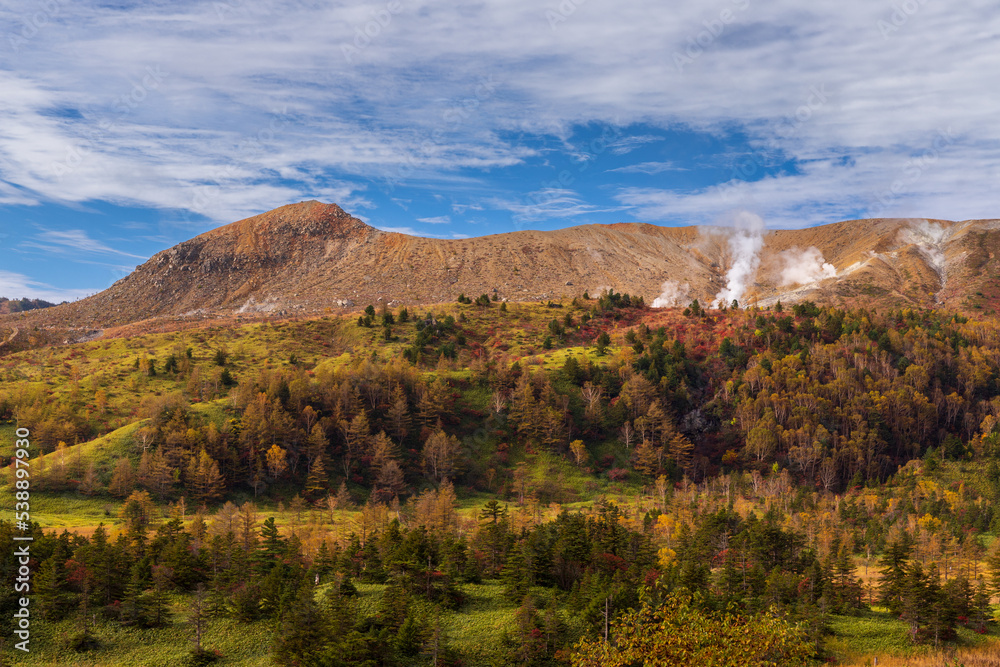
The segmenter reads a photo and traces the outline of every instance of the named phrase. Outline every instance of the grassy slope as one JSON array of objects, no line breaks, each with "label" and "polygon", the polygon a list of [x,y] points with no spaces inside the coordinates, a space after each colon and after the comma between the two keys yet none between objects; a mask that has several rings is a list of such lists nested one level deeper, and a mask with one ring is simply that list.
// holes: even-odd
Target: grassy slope
[{"label": "grassy slope", "polygon": [[[84,665],[96,667],[173,667],[180,664],[189,649],[191,632],[186,624],[188,596],[174,596],[172,606],[172,622],[167,628],[154,630],[122,629],[114,625],[97,624],[95,634],[102,643],[102,649],[85,656],[65,648],[66,638],[78,631],[78,622],[72,621],[39,625],[33,641],[40,650],[34,650],[18,663],[28,665]],[[504,598],[502,585],[496,581],[482,584],[461,586],[467,600],[460,610],[444,612],[442,620],[450,645],[461,653],[468,667],[499,667],[506,664],[499,648],[506,635],[514,631],[513,613],[516,607]],[[268,653],[274,636],[271,624],[262,622],[244,625],[225,619],[211,620],[203,645],[207,648],[220,650],[224,658],[218,665],[248,667],[260,667],[271,664]],[[357,584],[360,611],[367,616],[375,614],[386,586],[377,584]]]},{"label": "grassy slope", "polygon": [[[831,616],[830,629],[834,634],[826,643],[827,651],[840,662],[850,664],[862,664],[873,657],[879,657],[882,665],[885,656],[894,656],[918,658],[933,656],[935,652],[931,646],[914,646],[909,639],[909,624],[883,611],[857,617],[841,616]],[[997,646],[997,629],[983,636],[965,628],[960,628],[958,632],[959,638],[955,648],[973,653],[992,652]]]},{"label": "grassy slope", "polygon": [[[80,630],[77,621],[33,624],[32,651],[18,660],[18,664],[31,665],[55,665],[99,667],[175,667],[181,664],[191,648],[191,632],[185,623],[187,596],[176,596],[172,605],[173,613],[172,623],[166,628],[154,629],[130,629],[111,624],[96,624],[94,634],[101,643],[101,648],[88,654],[79,654],[65,646],[67,638]],[[272,624],[268,621],[245,624],[227,619],[218,619],[211,622],[203,639],[203,647],[219,650],[225,659],[215,664],[248,667],[262,667],[273,664],[269,655],[273,634]]]},{"label": "grassy slope", "polygon": [[[414,322],[393,327],[398,339],[390,342],[381,341],[381,330],[358,328],[352,319],[321,318],[317,320],[254,324],[96,341],[67,347],[38,349],[0,358],[0,388],[37,392],[59,402],[72,402],[92,412],[95,426],[106,434],[68,449],[68,455],[94,461],[105,485],[119,456],[139,457],[134,435],[144,422],[137,407],[146,399],[184,389],[184,382],[162,376],[143,378],[134,368],[135,359],[143,355],[159,360],[192,348],[193,362],[207,372],[217,369],[212,360],[216,350],[226,349],[234,376],[269,368],[288,367],[292,354],[318,375],[325,366],[342,366],[375,354],[382,359],[399,355],[415,336]],[[567,347],[542,350],[548,322],[571,312],[577,322],[584,310],[571,308],[552,309],[536,304],[511,304],[506,316],[494,305],[491,309],[447,304],[412,310],[410,317],[464,313],[466,321],[460,324],[471,344],[551,369],[562,367],[568,357],[598,360],[589,342],[594,331],[571,334]],[[498,583],[465,587],[470,601],[459,613],[448,616],[449,635],[455,646],[482,664],[492,664],[482,646],[497,644],[509,627],[513,607],[502,598]],[[114,648],[115,662],[89,662],[70,655],[36,654],[24,664],[146,665],[175,664],[177,652],[186,650],[182,599],[178,599],[174,628],[166,634],[103,628],[103,639]],[[562,458],[544,453],[526,456],[529,478],[568,508],[589,504],[600,493],[633,495],[639,489],[601,481]],[[896,620],[876,615],[860,618],[834,617],[830,650],[841,660],[862,660],[866,656],[913,651],[905,642],[905,626]],[[120,501],[107,497],[86,498],[76,493],[34,494],[33,515],[43,526],[89,533],[99,523],[115,524]],[[264,665],[271,634],[261,623],[235,633],[228,621],[217,621],[206,642],[232,657],[225,664]],[[300,518],[271,498],[256,499],[263,517],[275,516],[283,527],[300,523]],[[459,514],[472,521],[489,495],[471,492],[460,497]],[[320,528],[350,531],[357,512],[340,511],[332,523],[318,512]],[[477,387],[464,391],[463,402],[479,411],[488,409],[489,393]],[[39,635],[41,645],[58,646],[71,624],[54,624]],[[217,423],[225,418],[225,399],[196,405],[197,411]],[[454,379],[468,379],[469,371],[457,363],[426,370],[429,375],[442,373]],[[13,445],[13,425],[0,425],[0,455],[9,455]],[[382,587],[361,585],[363,607],[374,609]],[[107,415],[95,411],[95,392],[102,387],[109,394]],[[672,321],[661,312],[648,315],[651,325]],[[9,498],[9,472],[3,471],[0,493]],[[603,443],[591,443],[592,455],[604,455]],[[623,334],[625,323],[607,327]],[[982,637],[962,637],[971,643]]]}]

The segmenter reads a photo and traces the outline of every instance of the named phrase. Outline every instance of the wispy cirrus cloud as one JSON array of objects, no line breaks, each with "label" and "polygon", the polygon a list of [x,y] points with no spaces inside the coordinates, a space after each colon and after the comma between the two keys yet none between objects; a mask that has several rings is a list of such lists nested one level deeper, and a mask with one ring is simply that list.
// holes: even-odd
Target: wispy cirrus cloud
[{"label": "wispy cirrus cloud", "polygon": [[437,225],[442,224],[450,224],[451,220],[450,216],[444,215],[439,216],[435,216],[429,217],[417,218],[417,221],[427,224],[433,224]]},{"label": "wispy cirrus cloud", "polygon": [[[407,185],[457,190],[510,191],[510,181],[495,181],[498,174],[600,154],[637,163],[603,170],[621,176],[670,173],[642,153],[679,129],[726,140],[738,137],[799,167],[766,177],[712,176],[714,183],[664,183],[663,196],[676,209],[709,220],[725,208],[711,187],[738,180],[732,191],[764,199],[812,224],[846,209],[833,201],[840,196],[861,211],[899,180],[886,214],[920,210],[927,216],[977,217],[995,214],[1000,98],[986,82],[999,68],[1000,7],[985,0],[957,4],[925,3],[901,25],[894,25],[892,6],[860,0],[805,5],[791,0],[746,4],[701,53],[680,68],[676,64],[720,10],[692,0],[674,3],[582,4],[556,31],[533,0],[436,2],[409,0],[370,44],[345,58],[377,5],[270,0],[265,3],[108,3],[91,0],[59,4],[38,30],[23,32],[39,9],[38,2],[13,0],[0,13],[0,48],[7,49],[0,77],[0,205],[97,201],[185,212],[223,223],[283,204],[321,195],[356,208],[385,206],[377,189]],[[510,202],[518,220],[570,221],[585,213],[616,212],[576,185],[575,200],[557,196],[552,202]],[[513,136],[538,135],[565,142],[580,126],[646,127],[603,146],[564,146],[562,156],[519,144]],[[926,150],[934,134],[949,128],[957,139],[912,183],[905,163]],[[638,201],[627,184],[620,201]],[[650,216],[656,207],[628,204]],[[861,191],[832,191],[853,184]]]},{"label": "wispy cirrus cloud", "polygon": [[516,224],[530,223],[553,219],[564,220],[571,220],[582,216],[620,211],[623,207],[606,207],[589,203],[578,193],[572,190],[563,188],[544,188],[531,193],[522,200],[499,198],[488,199],[488,205],[492,208],[510,212]]},{"label": "wispy cirrus cloud", "polygon": [[36,235],[33,240],[25,241],[22,246],[64,254],[72,253],[76,254],[80,253],[114,255],[145,260],[145,256],[133,254],[113,248],[104,243],[91,238],[85,230],[73,229],[75,230],[46,230]]},{"label": "wispy cirrus cloud", "polygon": [[663,136],[651,135],[633,135],[620,138],[610,143],[608,147],[613,154],[618,155],[625,155],[647,144],[659,142],[664,140]]},{"label": "wispy cirrus cloud", "polygon": [[667,161],[663,162],[650,161],[607,170],[610,173],[639,173],[649,175],[654,175],[665,172],[672,171],[686,171],[688,168],[677,166],[675,163]]}]

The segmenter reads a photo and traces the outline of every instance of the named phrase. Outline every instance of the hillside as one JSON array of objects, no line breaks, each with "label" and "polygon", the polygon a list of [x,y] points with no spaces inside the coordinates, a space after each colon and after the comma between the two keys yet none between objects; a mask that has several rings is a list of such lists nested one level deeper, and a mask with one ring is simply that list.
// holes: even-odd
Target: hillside
[{"label": "hillside", "polygon": [[[642,589],[659,591],[680,619],[772,633],[792,654],[857,666],[938,643],[964,651],[965,665],[998,653],[990,597],[1000,584],[1000,554],[995,541],[1000,491],[999,322],[932,310],[844,311],[805,304],[764,312],[657,309],[611,295],[551,304],[452,304],[387,311],[372,318],[338,315],[124,336],[8,355],[0,361],[0,455],[6,465],[0,492],[14,494],[18,469],[29,469],[37,570],[38,647],[24,664],[77,664],[85,651],[95,664],[177,665],[191,652],[189,620],[204,586],[213,610],[204,641],[232,665],[295,664],[296,657],[350,655],[341,664],[433,665],[425,646],[439,647],[448,664],[632,664],[581,657],[602,650],[606,613],[614,635],[635,624]],[[0,521],[1,567],[13,568],[13,525]],[[15,468],[15,426],[30,431],[30,462]],[[764,639],[704,645],[744,648],[768,645]],[[9,633],[15,602],[0,598]],[[896,597],[888,586],[905,579],[908,588]],[[757,664],[740,654],[725,664]],[[671,636],[657,623],[649,638]],[[728,608],[747,618],[717,617]]]},{"label": "hillside", "polygon": [[[579,226],[555,231],[522,231],[462,240],[439,240],[379,231],[333,205],[310,201],[284,207],[216,229],[161,252],[108,289],[90,298],[32,314],[24,321],[40,328],[64,327],[100,330],[153,318],[261,317],[318,313],[382,302],[408,305],[451,301],[460,293],[493,295],[508,301],[533,301],[600,293],[604,288],[640,296],[652,304],[668,284],[665,304],[685,305],[695,298],[708,305],[733,280],[741,284],[739,300],[766,306],[780,300],[791,302],[805,298],[822,303],[931,307],[940,306],[961,310],[992,309],[1000,293],[995,279],[1000,238],[997,220],[961,222],[893,219],[856,220],[799,230],[736,232],[730,229],[689,227],[670,228],[636,223]],[[749,240],[751,255],[742,250],[741,240]]]}]

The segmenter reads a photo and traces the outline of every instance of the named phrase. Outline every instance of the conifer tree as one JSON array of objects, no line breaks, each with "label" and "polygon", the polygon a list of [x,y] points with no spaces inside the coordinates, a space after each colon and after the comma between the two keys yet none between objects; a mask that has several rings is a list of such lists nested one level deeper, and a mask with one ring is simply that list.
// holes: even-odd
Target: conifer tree
[{"label": "conifer tree", "polygon": [[428,626],[423,648],[423,654],[429,658],[433,667],[437,667],[440,664],[447,652],[449,640],[447,632],[441,617],[441,610],[440,606],[435,606],[434,612],[430,619]]},{"label": "conifer tree", "polygon": [[490,557],[491,571],[495,574],[501,568],[506,552],[509,539],[509,532],[508,509],[495,500],[491,500],[486,503],[479,516],[481,522],[485,522],[480,533],[480,539],[485,541],[487,551]]},{"label": "conifer tree", "polygon": [[155,565],[151,567],[152,586],[144,595],[144,604],[145,624],[154,627],[162,627],[168,624],[170,613],[169,609],[167,592],[173,572],[170,568],[160,565]]},{"label": "conifer tree", "polygon": [[188,489],[192,494],[202,505],[206,505],[210,502],[221,497],[224,489],[224,482],[216,461],[202,448],[198,455],[190,457],[187,474]]},{"label": "conifer tree", "polygon": [[52,555],[42,563],[34,577],[34,590],[36,603],[41,617],[53,621],[61,620],[66,617],[74,606],[75,598],[69,586],[65,564],[69,553],[67,549],[60,545]]},{"label": "conifer tree", "polygon": [[640,444],[635,448],[635,469],[639,472],[649,477],[653,477],[658,472],[659,468],[658,462],[659,458],[657,449],[652,440],[644,438]]},{"label": "conifer tree", "polygon": [[189,660],[192,664],[204,664],[215,661],[216,654],[203,648],[202,639],[208,628],[210,615],[208,594],[204,585],[199,583],[192,597],[188,610],[188,623],[193,634],[192,640],[194,644]]},{"label": "conifer tree", "polygon": [[693,445],[687,437],[680,433],[676,433],[670,440],[668,450],[670,456],[679,470],[686,472],[690,469]]},{"label": "conifer tree", "polygon": [[987,628],[987,624],[992,618],[992,607],[989,592],[984,582],[980,581],[977,587],[973,598],[971,619],[977,632],[985,632]]},{"label": "conifer tree", "polygon": [[329,637],[325,616],[314,599],[312,586],[305,585],[299,587],[298,593],[289,607],[282,615],[280,628],[274,648],[273,656],[276,663],[286,665],[311,665],[320,664],[316,658],[323,653],[323,648]]},{"label": "conifer tree", "polygon": [[[311,467],[318,460],[325,460],[329,446],[329,440],[326,434],[326,430],[319,422],[312,426],[307,439],[307,460],[311,471]],[[308,405],[306,409],[311,409]]]},{"label": "conifer tree", "polygon": [[386,415],[389,430],[392,436],[396,439],[397,443],[401,444],[408,433],[411,423],[411,419],[405,393],[401,388],[397,387],[393,394],[392,403]]},{"label": "conifer tree", "polygon": [[513,656],[517,664],[531,665],[543,652],[542,634],[539,629],[540,621],[534,602],[530,594],[524,594],[521,603],[515,613],[515,635],[513,639]]},{"label": "conifer tree", "polygon": [[344,439],[344,446],[342,450],[342,465],[345,477],[350,478],[354,463],[361,454],[366,451],[371,437],[370,432],[370,425],[366,413],[362,411],[349,422],[345,420],[340,420],[340,426]]},{"label": "conifer tree", "polygon": [[135,471],[131,461],[127,458],[121,458],[116,465],[108,489],[109,493],[117,497],[123,498],[129,495],[135,487]]},{"label": "conifer tree", "polygon": [[895,614],[899,614],[902,610],[904,597],[906,593],[907,579],[906,563],[910,556],[911,546],[904,537],[889,544],[879,559],[880,571],[879,594],[879,604],[888,608]]},{"label": "conifer tree", "polygon": [[136,562],[130,570],[122,601],[120,615],[120,622],[124,625],[129,625],[143,627],[147,623],[146,600],[143,595],[145,584],[142,563]]},{"label": "conifer tree", "polygon": [[312,499],[318,498],[327,490],[329,482],[329,477],[326,471],[322,455],[314,460],[308,472],[304,492],[306,497]]},{"label": "conifer tree", "polygon": [[906,574],[902,584],[900,604],[901,618],[909,622],[911,639],[916,641],[920,627],[927,621],[929,607],[934,601],[930,600],[928,594],[928,579],[919,562],[913,562],[906,570]]},{"label": "conifer tree", "polygon": [[530,589],[531,583],[530,571],[524,556],[523,545],[513,547],[508,555],[500,576],[504,586],[504,593],[508,600],[514,601],[521,600],[525,597]]}]

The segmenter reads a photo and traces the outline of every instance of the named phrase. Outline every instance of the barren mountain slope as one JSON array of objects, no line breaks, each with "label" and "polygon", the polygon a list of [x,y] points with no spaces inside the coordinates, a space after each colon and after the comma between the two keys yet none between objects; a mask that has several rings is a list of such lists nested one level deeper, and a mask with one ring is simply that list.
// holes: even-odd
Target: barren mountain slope
[{"label": "barren mountain slope", "polygon": [[[90,298],[27,315],[34,326],[68,326],[101,329],[156,317],[226,316],[235,313],[308,313],[385,302],[412,304],[451,301],[461,292],[473,296],[486,293],[510,300],[561,299],[607,288],[644,296],[650,304],[668,279],[688,286],[686,299],[697,298],[708,304],[727,283],[727,273],[737,257],[729,240],[738,232],[722,228],[666,227],[635,223],[581,226],[551,232],[525,231],[461,240],[426,239],[376,230],[331,204],[310,201],[284,207],[215,229],[160,253],[108,289]],[[807,298],[826,302],[988,308],[999,294],[994,287],[1000,243],[997,220],[959,222],[893,219],[847,221],[808,229],[764,232],[755,274],[748,282],[742,301],[763,304]],[[820,279],[803,285],[781,279],[790,263],[805,261],[807,248],[827,264]]]}]

